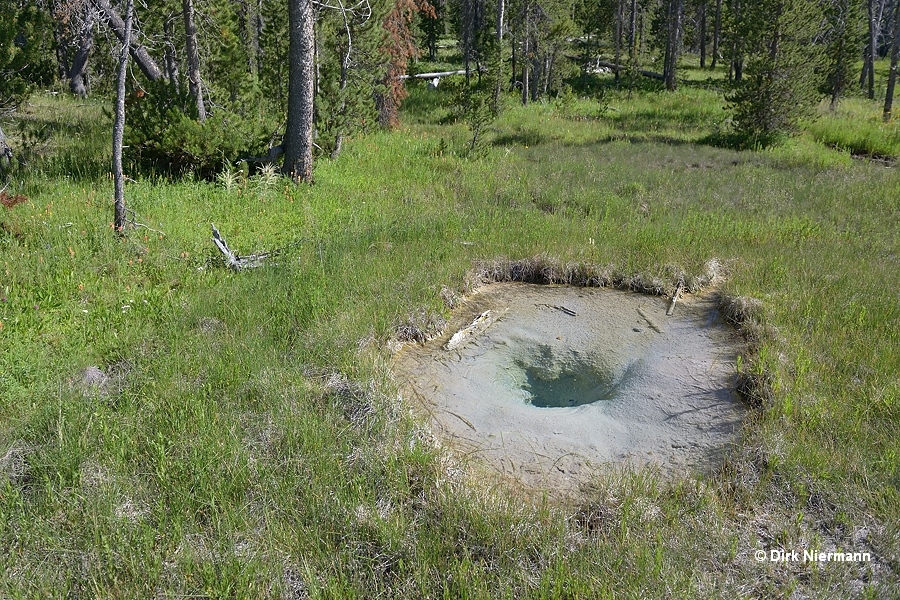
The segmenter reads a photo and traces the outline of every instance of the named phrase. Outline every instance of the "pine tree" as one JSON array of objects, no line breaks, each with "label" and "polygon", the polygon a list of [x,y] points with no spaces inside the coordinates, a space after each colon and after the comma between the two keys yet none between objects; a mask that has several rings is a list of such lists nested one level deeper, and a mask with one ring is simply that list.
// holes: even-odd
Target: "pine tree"
[{"label": "pine tree", "polygon": [[809,114],[821,95],[818,89],[820,80],[817,74],[823,65],[824,53],[822,45],[814,43],[822,17],[820,6],[808,0],[745,0],[741,5],[740,17],[735,28],[735,40],[742,48],[743,76],[736,91],[726,97],[733,112],[733,121],[737,131],[748,145],[758,147],[771,145],[796,130],[799,120]]},{"label": "pine tree", "polygon": [[831,95],[831,109],[835,109],[840,98],[851,80],[853,67],[858,58],[859,48],[859,40],[863,37],[864,23],[864,4],[859,0],[829,0],[825,5],[826,29],[824,39],[826,46],[825,54],[827,63],[825,69],[826,77],[821,92]]},{"label": "pine tree", "polygon": [[317,79],[315,103],[315,118],[317,147],[332,158],[336,158],[340,153],[344,137],[372,126],[379,121],[373,96],[382,89],[380,73],[385,58],[379,50],[383,40],[381,20],[377,15],[361,8],[354,10],[323,10],[319,12],[316,23],[317,63]]},{"label": "pine tree", "polygon": [[54,76],[52,27],[48,13],[32,3],[27,3],[21,7],[13,6],[0,9],[0,76],[0,113],[15,110],[28,96],[36,86],[45,85],[51,82]]}]

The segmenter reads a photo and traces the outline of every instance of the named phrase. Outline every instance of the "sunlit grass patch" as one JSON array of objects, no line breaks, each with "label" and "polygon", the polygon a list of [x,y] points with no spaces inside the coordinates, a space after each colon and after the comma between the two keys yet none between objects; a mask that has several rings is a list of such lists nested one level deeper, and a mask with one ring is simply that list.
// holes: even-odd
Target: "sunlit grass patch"
[{"label": "sunlit grass patch", "polygon": [[808,125],[808,130],[817,141],[863,158],[884,159],[894,159],[900,155],[900,124],[895,120],[884,122],[882,118],[882,108],[880,103],[860,98],[848,98],[841,101],[836,111],[832,112],[823,106],[820,110],[818,118]]},{"label": "sunlit grass patch", "polygon": [[[417,116],[398,130],[349,138],[339,160],[318,160],[314,185],[297,187],[273,173],[218,183],[138,177],[126,186],[126,201],[140,224],[120,240],[110,228],[112,186],[102,173],[60,176],[59,165],[79,162],[78,141],[97,166],[106,153],[108,123],[96,113],[71,142],[55,141],[15,183],[30,200],[0,212],[0,538],[10,550],[0,556],[0,595],[42,597],[66,594],[149,597],[157,593],[241,597],[454,597],[765,597],[791,594],[896,596],[898,415],[898,183],[892,169],[853,160],[807,134],[779,149],[755,154],[696,143],[724,118],[720,95],[688,86],[675,94],[609,91],[601,102],[577,98],[522,107],[510,96],[481,156],[465,154],[466,126],[443,121],[440,90],[421,90]],[[710,477],[608,469],[574,506],[531,503],[440,443],[397,394],[387,347],[405,331],[430,329],[479,282],[478,265],[582,266],[571,277],[610,273],[665,293],[679,276],[699,278],[712,257],[727,267],[728,277],[717,290],[733,309],[752,313],[751,349],[734,368],[768,386],[720,473]],[[871,565],[780,565],[754,561],[754,550],[869,548],[877,558]],[[210,240],[213,222],[240,254],[282,249],[264,268],[228,272]],[[69,100],[40,99],[36,121],[73,109]]]}]

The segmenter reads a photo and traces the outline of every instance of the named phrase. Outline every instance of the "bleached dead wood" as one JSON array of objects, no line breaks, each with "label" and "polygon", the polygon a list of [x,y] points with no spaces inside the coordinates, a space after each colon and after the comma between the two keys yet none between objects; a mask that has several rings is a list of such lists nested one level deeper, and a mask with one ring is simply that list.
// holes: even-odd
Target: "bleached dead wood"
[{"label": "bleached dead wood", "polygon": [[504,309],[498,313],[490,310],[484,312],[474,319],[472,323],[456,332],[447,343],[442,347],[448,351],[452,350],[472,337],[484,331],[492,324],[505,315],[508,309]]},{"label": "bleached dead wood", "polygon": [[[600,59],[592,59],[593,63],[596,67],[604,67],[616,72],[628,71],[630,67],[626,65],[622,65]],[[637,72],[642,76],[654,79],[661,80],[661,81],[665,79],[663,74],[658,73],[651,71],[640,69]],[[571,55],[566,55],[569,59],[577,61],[582,59],[579,57]]]},{"label": "bleached dead wood", "polygon": [[431,79],[454,75],[463,75],[467,72],[464,70],[456,70],[454,71],[423,73],[408,75],[400,75],[398,78],[402,80],[413,78],[424,79]]},{"label": "bleached dead wood", "polygon": [[683,284],[679,284],[673,296],[669,307],[666,314],[668,316],[672,316],[675,308],[676,303],[680,297],[683,291]]},{"label": "bleached dead wood", "polygon": [[[153,81],[157,81],[161,79],[163,74],[161,70],[150,56],[145,47],[133,39],[129,39],[129,43],[128,47],[133,58],[140,69],[149,80]],[[120,42],[124,42],[125,38],[125,22],[116,12],[108,0],[92,0],[100,12],[102,19],[106,21]]]},{"label": "bleached dead wood", "polygon": [[212,240],[225,257],[227,266],[236,271],[240,271],[244,269],[253,268],[261,266],[267,258],[273,255],[273,252],[258,253],[245,256],[240,256],[233,252],[228,246],[224,238],[213,224],[211,224],[213,237]]},{"label": "bleached dead wood", "polygon": [[[623,71],[627,71],[629,67],[602,60],[597,60],[596,62],[597,66],[609,68],[615,72]],[[645,70],[638,70],[638,73],[646,77],[659,80],[663,80],[665,79],[663,74]]]}]

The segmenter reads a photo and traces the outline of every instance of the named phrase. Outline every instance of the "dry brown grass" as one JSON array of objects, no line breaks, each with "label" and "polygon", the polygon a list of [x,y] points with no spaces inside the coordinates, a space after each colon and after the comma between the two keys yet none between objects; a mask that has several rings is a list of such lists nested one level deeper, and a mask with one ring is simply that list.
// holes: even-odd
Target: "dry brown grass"
[{"label": "dry brown grass", "polygon": [[705,264],[703,272],[696,274],[689,274],[679,267],[671,265],[664,267],[665,277],[640,273],[622,273],[612,266],[605,266],[588,263],[562,263],[556,259],[543,254],[531,258],[515,260],[503,258],[477,262],[469,284],[473,288],[482,283],[503,282],[520,282],[524,283],[569,285],[583,287],[606,287],[654,295],[673,295],[680,285],[689,293],[697,293],[722,282],[726,278],[728,270],[725,264],[717,258],[712,258]]},{"label": "dry brown grass", "polygon": [[0,192],[0,203],[8,209],[11,209],[18,204],[27,202],[29,200],[27,196],[19,194],[15,195],[11,195],[5,192]]}]

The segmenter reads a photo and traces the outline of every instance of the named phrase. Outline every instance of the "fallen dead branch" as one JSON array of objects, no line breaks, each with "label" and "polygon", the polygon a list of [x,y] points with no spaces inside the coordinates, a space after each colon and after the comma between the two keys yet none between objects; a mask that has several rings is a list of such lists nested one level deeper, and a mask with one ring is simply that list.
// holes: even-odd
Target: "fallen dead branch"
[{"label": "fallen dead branch", "polygon": [[134,211],[126,207],[125,209],[126,213],[131,215],[130,219],[126,218],[126,224],[130,225],[135,229],[142,227],[147,229],[152,232],[159,234],[161,236],[165,237],[165,233],[159,230],[152,228],[145,224],[138,221],[137,219],[139,215]]},{"label": "fallen dead branch", "polygon": [[265,261],[270,258],[279,254],[286,249],[300,244],[305,240],[301,239],[294,242],[285,247],[266,252],[257,253],[241,256],[232,251],[228,246],[225,239],[214,225],[215,224],[211,224],[212,232],[212,240],[219,250],[223,253],[227,266],[236,271],[262,266]]},{"label": "fallen dead branch", "polygon": [[675,307],[676,303],[680,297],[681,293],[683,292],[684,286],[681,282],[678,286],[672,297],[670,305],[666,313],[666,316],[671,316],[674,312]]}]

